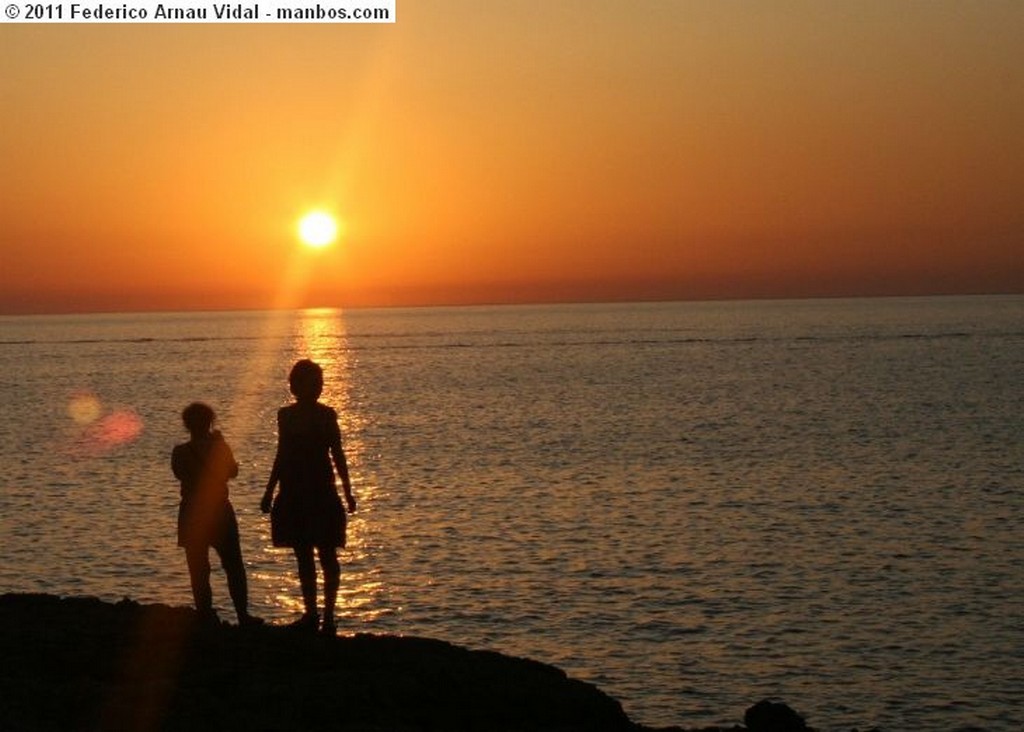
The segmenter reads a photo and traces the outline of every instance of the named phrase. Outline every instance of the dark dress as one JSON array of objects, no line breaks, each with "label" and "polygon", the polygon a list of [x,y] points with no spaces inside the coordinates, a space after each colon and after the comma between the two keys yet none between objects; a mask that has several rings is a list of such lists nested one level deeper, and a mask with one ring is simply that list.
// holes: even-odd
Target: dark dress
[{"label": "dark dress", "polygon": [[236,546],[239,541],[238,525],[234,511],[229,501],[228,481],[237,475],[238,467],[230,448],[220,434],[215,432],[205,439],[192,441],[175,446],[172,453],[172,470],[181,483],[178,519],[178,545],[182,547],[213,547],[219,549]]},{"label": "dark dress", "polygon": [[280,482],[280,490],[274,501],[271,513],[272,543],[278,547],[314,546],[319,547],[345,547],[347,521],[335,484],[335,475],[330,450],[332,445],[340,445],[341,436],[336,410],[318,403],[296,403],[280,409],[278,413],[278,446],[274,466]]}]

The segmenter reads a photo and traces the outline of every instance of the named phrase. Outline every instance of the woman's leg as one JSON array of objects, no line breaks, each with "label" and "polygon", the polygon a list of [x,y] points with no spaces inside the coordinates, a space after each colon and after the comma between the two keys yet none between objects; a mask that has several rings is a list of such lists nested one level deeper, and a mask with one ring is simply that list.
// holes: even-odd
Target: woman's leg
[{"label": "woman's leg", "polygon": [[306,615],[314,617],[317,615],[316,590],[316,571],[312,546],[295,546],[293,550],[297,561],[300,584]]},{"label": "woman's leg", "polygon": [[230,595],[240,624],[244,624],[249,618],[248,609],[247,578],[238,538],[237,535],[226,540],[220,545],[216,549],[226,576]]},{"label": "woman's leg", "polygon": [[189,571],[192,592],[196,609],[201,615],[212,615],[212,591],[210,585],[210,566],[207,546],[194,544],[185,547],[186,559]]},{"label": "woman's leg", "polygon": [[335,606],[340,584],[340,565],[335,547],[317,547],[317,551],[324,576],[324,625],[333,628]]},{"label": "woman's leg", "polygon": [[216,536],[213,546],[217,552],[226,576],[230,595],[240,624],[245,624],[249,618],[248,608],[247,578],[242,556],[237,521],[232,507],[228,504],[223,507],[218,520]]}]

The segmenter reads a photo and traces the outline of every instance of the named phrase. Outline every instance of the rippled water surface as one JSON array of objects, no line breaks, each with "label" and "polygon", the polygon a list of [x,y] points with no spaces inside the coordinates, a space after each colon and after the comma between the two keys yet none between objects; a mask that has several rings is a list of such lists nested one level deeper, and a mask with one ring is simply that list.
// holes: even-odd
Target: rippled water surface
[{"label": "rippled water surface", "polygon": [[[284,622],[299,611],[292,556],[270,547],[268,526],[257,507],[273,455],[276,408],[288,401],[285,374],[295,358],[309,356],[324,364],[329,384],[323,400],[339,408],[359,504],[344,559],[342,627],[350,631],[424,635],[550,662],[616,696],[635,720],[652,725],[737,724],[746,706],[765,696],[784,698],[823,730],[865,728],[951,730],[968,723],[999,732],[1024,729],[1024,417],[1024,298],[874,300],[0,318],[0,591],[38,591],[185,604],[191,601],[183,556],[175,544],[177,488],[168,468],[171,446],[184,438],[178,414],[193,399],[211,402],[243,468],[231,491],[240,520],[255,613]],[[214,595],[230,619],[223,578],[215,572]]]}]

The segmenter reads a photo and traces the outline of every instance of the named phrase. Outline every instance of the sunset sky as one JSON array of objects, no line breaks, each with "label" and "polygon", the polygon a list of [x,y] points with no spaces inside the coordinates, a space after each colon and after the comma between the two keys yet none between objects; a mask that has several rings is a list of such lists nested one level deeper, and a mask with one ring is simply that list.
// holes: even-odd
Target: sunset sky
[{"label": "sunset sky", "polygon": [[[1024,292],[1024,3],[1019,0],[905,1],[562,0],[557,1],[397,0],[398,23],[374,25],[0,25],[0,314],[49,312],[1001,292]],[[319,251],[302,247],[295,232],[299,216],[315,207],[335,214],[343,227],[337,242]]]}]

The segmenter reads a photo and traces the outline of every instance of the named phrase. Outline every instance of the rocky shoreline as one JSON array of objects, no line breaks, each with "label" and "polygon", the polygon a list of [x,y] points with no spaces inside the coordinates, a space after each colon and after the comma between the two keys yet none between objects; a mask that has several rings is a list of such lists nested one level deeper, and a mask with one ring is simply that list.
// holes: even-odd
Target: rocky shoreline
[{"label": "rocky shoreline", "polygon": [[[553,666],[485,651],[472,651],[433,639],[359,634],[334,638],[303,634],[279,625],[244,629],[226,624],[202,624],[192,609],[140,604],[126,599],[113,605],[93,598],[60,598],[49,595],[7,594],[0,597],[0,700],[0,730],[49,730],[199,730],[388,732],[461,730],[487,732],[655,732],[630,721],[619,703],[592,685],[570,678]],[[744,729],[754,732],[786,732],[809,729],[788,706],[763,702],[747,711]],[[685,732],[679,726],[657,732]]]}]

